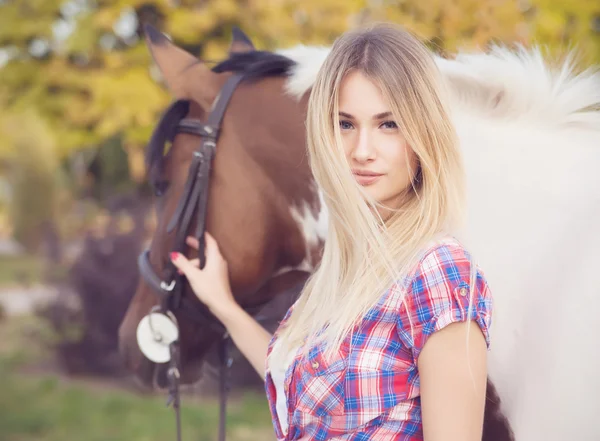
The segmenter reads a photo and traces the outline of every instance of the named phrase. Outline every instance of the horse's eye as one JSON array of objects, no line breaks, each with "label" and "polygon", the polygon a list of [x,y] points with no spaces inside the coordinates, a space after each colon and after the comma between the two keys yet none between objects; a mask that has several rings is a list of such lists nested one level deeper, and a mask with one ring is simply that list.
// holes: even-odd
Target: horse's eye
[{"label": "horse's eye", "polygon": [[169,186],[169,182],[167,181],[156,181],[154,185],[154,191],[156,196],[159,197],[163,195],[167,190]]}]

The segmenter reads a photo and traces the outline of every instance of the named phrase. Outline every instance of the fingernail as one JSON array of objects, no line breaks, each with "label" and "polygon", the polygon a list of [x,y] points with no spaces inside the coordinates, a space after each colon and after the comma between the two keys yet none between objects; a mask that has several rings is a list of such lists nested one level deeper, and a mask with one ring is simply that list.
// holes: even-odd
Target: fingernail
[{"label": "fingernail", "polygon": [[171,252],[170,256],[172,261],[174,261],[178,258],[179,254],[180,253],[175,252]]}]

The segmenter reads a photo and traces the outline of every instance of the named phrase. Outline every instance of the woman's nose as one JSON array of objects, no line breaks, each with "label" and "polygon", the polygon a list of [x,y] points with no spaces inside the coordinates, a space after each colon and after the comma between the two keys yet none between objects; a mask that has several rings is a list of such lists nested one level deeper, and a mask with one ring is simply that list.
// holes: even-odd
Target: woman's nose
[{"label": "woman's nose", "polygon": [[358,162],[366,162],[375,158],[375,152],[372,146],[372,140],[367,130],[361,130],[356,144],[353,150],[352,155],[353,159]]}]

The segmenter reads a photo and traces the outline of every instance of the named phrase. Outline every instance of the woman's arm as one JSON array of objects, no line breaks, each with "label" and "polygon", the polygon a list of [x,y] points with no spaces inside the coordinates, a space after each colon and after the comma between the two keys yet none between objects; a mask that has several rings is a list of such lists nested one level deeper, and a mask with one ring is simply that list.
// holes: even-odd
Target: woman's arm
[{"label": "woman's arm", "polygon": [[453,323],[431,335],[425,344],[418,358],[418,367],[420,379],[423,432],[425,441],[481,441],[482,436],[487,380],[487,350],[485,338],[476,322],[472,321]]},{"label": "woman's arm", "polygon": [[263,380],[265,377],[265,368],[268,346],[271,339],[272,335],[260,325],[261,324],[240,307],[235,304],[224,310],[215,312],[218,319],[223,323],[235,345],[251,364]]}]

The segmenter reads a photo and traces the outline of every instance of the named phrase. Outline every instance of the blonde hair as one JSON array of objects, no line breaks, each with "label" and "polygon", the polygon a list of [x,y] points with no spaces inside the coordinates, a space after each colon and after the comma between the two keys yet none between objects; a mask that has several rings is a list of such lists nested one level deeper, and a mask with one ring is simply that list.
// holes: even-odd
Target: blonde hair
[{"label": "blonde hair", "polygon": [[[464,174],[457,136],[449,115],[445,86],[430,51],[414,36],[402,28],[387,24],[380,24],[348,32],[336,40],[318,75],[309,99],[307,118],[307,139],[310,164],[315,180],[322,191],[329,211],[329,226],[321,262],[306,284],[286,324],[279,332],[281,354],[306,342],[305,349],[323,342],[327,342],[327,352],[336,350],[355,325],[394,283],[405,278],[428,242],[457,225],[464,207]],[[408,188],[402,206],[384,220],[377,213],[375,201],[370,200],[353,178],[345,156],[339,130],[338,101],[342,81],[351,70],[358,70],[379,86],[401,131],[418,158],[418,169],[413,171],[413,185]]]}]

